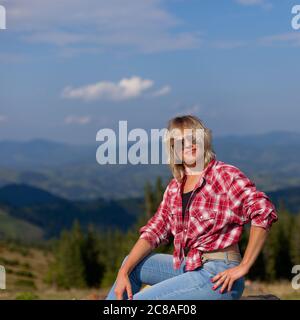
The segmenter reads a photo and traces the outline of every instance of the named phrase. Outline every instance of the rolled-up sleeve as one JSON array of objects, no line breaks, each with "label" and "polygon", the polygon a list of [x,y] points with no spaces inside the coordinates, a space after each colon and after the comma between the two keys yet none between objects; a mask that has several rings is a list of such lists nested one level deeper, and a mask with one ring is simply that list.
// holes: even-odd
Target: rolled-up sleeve
[{"label": "rolled-up sleeve", "polygon": [[267,230],[271,228],[272,224],[278,220],[278,216],[274,205],[269,198],[264,192],[257,190],[255,183],[250,180],[244,173],[240,171],[234,178],[232,182],[230,190],[230,194],[231,200],[234,206],[240,210],[235,211],[241,214],[242,223],[246,223],[251,222],[251,225],[261,227]]},{"label": "rolled-up sleeve", "polygon": [[156,212],[148,221],[146,225],[142,226],[139,230],[140,235],[139,239],[144,239],[148,241],[151,245],[152,249],[156,248],[161,244],[165,244],[169,243],[170,229],[169,214],[170,210],[169,201],[169,193],[170,183],[166,189],[164,193],[163,198]]}]

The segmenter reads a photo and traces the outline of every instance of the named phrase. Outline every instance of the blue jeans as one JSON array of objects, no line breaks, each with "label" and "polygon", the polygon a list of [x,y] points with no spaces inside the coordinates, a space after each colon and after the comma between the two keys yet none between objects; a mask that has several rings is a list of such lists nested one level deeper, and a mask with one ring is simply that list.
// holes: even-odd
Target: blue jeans
[{"label": "blue jeans", "polygon": [[[244,288],[244,277],[237,279],[234,283],[230,292],[225,289],[222,293],[218,293],[222,285],[215,290],[212,289],[214,284],[210,279],[223,270],[237,266],[240,262],[229,261],[226,253],[225,260],[206,260],[202,266],[192,271],[185,271],[185,256],[179,270],[173,270],[173,258],[171,254],[154,253],[152,252],[138,263],[130,273],[129,278],[132,288],[133,300],[212,300],[223,299],[228,300],[239,299],[242,295]],[[114,291],[116,284],[116,280],[105,299],[106,300],[117,300]],[[152,285],[140,291],[142,284]],[[123,294],[123,299],[128,300],[126,289]],[[128,256],[126,256],[122,264],[123,265]]]}]

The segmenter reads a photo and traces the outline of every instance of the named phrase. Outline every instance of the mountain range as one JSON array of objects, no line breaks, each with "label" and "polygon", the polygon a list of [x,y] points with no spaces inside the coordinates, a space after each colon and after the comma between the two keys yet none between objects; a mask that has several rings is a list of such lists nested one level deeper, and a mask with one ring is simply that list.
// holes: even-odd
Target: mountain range
[{"label": "mountain range", "polygon": [[[39,241],[59,236],[61,230],[70,228],[74,220],[78,220],[85,230],[91,224],[99,231],[109,228],[128,229],[144,211],[144,190],[146,182],[153,183],[159,175],[165,185],[171,177],[168,165],[99,165],[96,161],[96,155],[97,145],[74,145],[38,139],[24,142],[8,141],[0,141],[1,154],[0,161],[0,238],[8,238],[19,239],[23,241]],[[266,192],[276,206],[282,205],[294,214],[300,213],[300,134],[288,132],[272,132],[266,134],[242,136],[234,136],[218,137],[213,140],[213,146],[218,159],[237,166],[249,176],[254,181],[258,188]]]},{"label": "mountain range", "polygon": [[116,228],[120,230],[125,231],[136,221],[137,215],[143,211],[143,198],[137,199],[130,199],[110,200],[99,198],[95,200],[83,201],[73,201],[56,196],[47,191],[23,184],[12,184],[0,188],[0,237],[13,238],[23,238],[24,234],[29,239],[33,240],[42,239],[47,239],[58,236],[62,230],[70,228],[75,220],[79,221],[85,231],[91,225],[99,231],[109,228],[111,229]]},{"label": "mountain range", "polygon": [[[145,181],[153,183],[158,176],[162,177],[164,184],[170,179],[171,173],[167,164],[150,164],[146,165],[140,164],[135,165],[129,164],[101,165],[96,162],[96,152],[99,145],[74,145],[46,140],[37,139],[23,142],[17,141],[0,141],[1,156],[0,161],[0,186],[14,183],[31,185],[48,191],[58,196],[72,200],[82,200],[102,198],[109,199],[118,199],[132,197],[141,197],[144,191]],[[270,191],[291,187],[300,186],[300,134],[295,132],[278,131],[270,133],[238,136],[234,135],[213,138],[213,147],[219,159],[238,167],[254,180],[258,187]]]},{"label": "mountain range", "polygon": [[[131,226],[144,211],[144,198],[132,198],[116,200],[109,200],[100,198],[96,200],[78,201],[67,200],[35,187],[24,185],[17,185],[13,184],[0,188],[0,238],[7,238],[20,239],[23,241],[34,241],[58,237],[61,231],[65,229],[69,229],[75,220],[79,221],[85,231],[92,224],[99,232],[108,228],[112,229],[115,228],[125,231]],[[296,214],[300,213],[300,187],[291,187],[289,188],[267,193],[277,209],[282,209],[282,205],[292,213]]]}]

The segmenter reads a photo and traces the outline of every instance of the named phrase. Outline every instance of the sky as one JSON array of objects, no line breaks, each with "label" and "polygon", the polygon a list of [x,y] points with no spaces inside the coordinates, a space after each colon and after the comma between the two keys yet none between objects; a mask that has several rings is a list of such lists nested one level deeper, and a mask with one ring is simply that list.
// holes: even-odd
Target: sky
[{"label": "sky", "polygon": [[97,131],[103,128],[117,129],[119,121],[128,120],[128,129],[141,128],[147,130],[166,127],[169,119],[180,114],[195,114],[212,130],[214,136],[233,134],[263,133],[280,130],[299,132],[300,100],[300,31],[292,28],[292,8],[298,0],[87,0],[0,0],[0,4],[6,9],[6,30],[0,30],[0,140],[24,140],[40,138],[77,144],[91,144],[95,142]]}]

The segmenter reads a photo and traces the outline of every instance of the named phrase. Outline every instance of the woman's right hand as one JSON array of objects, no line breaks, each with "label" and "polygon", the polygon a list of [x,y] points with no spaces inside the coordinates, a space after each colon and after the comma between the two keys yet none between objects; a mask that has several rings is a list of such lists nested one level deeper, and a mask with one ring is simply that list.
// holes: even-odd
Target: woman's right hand
[{"label": "woman's right hand", "polygon": [[123,300],[123,294],[125,290],[127,291],[127,295],[130,300],[132,299],[132,291],[131,284],[129,278],[128,273],[125,272],[121,270],[120,269],[116,280],[116,285],[114,291],[115,294],[117,298],[117,300]]}]

